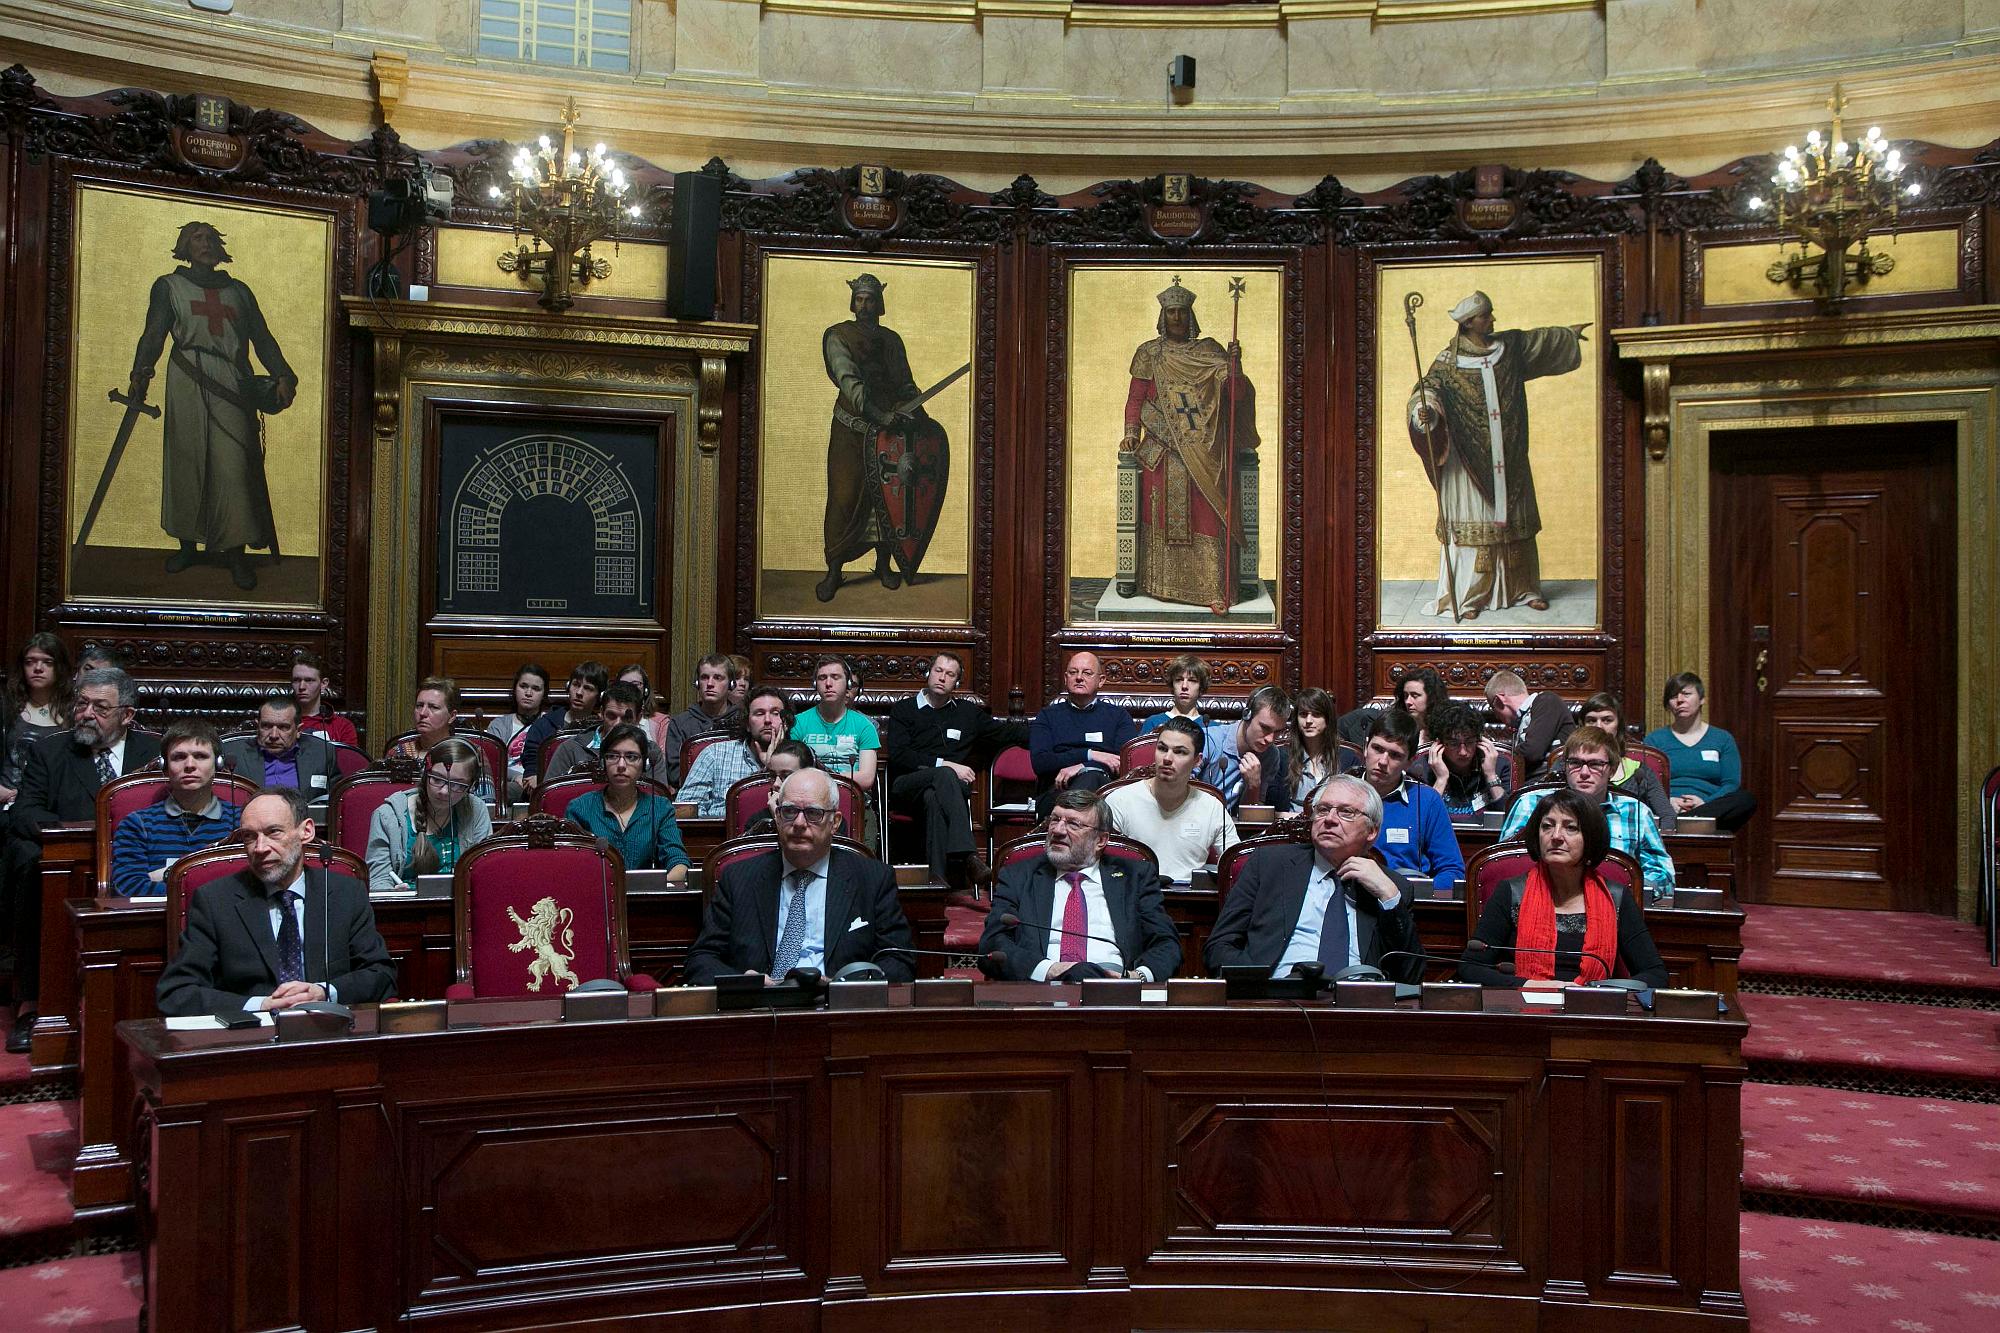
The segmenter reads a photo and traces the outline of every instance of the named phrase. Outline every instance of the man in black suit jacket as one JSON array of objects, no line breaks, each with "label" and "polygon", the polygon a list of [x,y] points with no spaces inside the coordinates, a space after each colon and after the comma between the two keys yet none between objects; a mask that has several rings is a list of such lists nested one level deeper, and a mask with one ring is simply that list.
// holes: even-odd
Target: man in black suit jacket
[{"label": "man in black suit jacket", "polygon": [[160,975],[156,994],[162,1014],[182,1017],[228,1010],[277,1010],[308,1002],[366,1003],[383,1000],[393,992],[394,966],[376,927],[365,885],[351,877],[306,864],[305,847],[315,837],[304,794],[294,788],[266,788],[244,808],[240,826],[248,846],[249,871],[202,885],[195,893],[177,953]]},{"label": "man in black suit jacket", "polygon": [[[259,706],[255,738],[237,738],[223,743],[219,754],[224,767],[262,786],[275,785],[294,786],[305,792],[310,800],[322,800],[340,776],[335,750],[325,737],[302,731],[297,700],[288,694],[271,696]],[[277,772],[267,775],[267,766],[279,765]],[[283,765],[289,763],[292,772],[288,781]]]},{"label": "man in black suit jacket", "polygon": [[[910,811],[925,822],[927,860],[932,877],[963,891],[971,881],[983,881],[990,872],[974,851],[970,796],[977,769],[1009,741],[1010,725],[996,722],[984,706],[956,694],[964,669],[960,656],[947,651],[936,654],[929,665],[925,688],[909,698],[897,701],[889,711],[886,752],[891,774],[889,790],[893,809]],[[1020,736],[1010,743],[1025,743],[1025,726],[1011,725]]]},{"label": "man in black suit jacket", "polygon": [[[1045,852],[1031,861],[1020,861],[1000,872],[980,946],[985,971],[1005,981],[1068,981],[1113,976],[1164,982],[1178,968],[1183,954],[1177,932],[1165,908],[1160,883],[1149,865],[1121,858],[1103,859],[1106,811],[1097,791],[1067,788],[1057,795],[1049,820]],[[1073,904],[1076,894],[1082,894],[1082,907]]]},{"label": "man in black suit jacket", "polygon": [[[884,863],[832,845],[839,807],[831,782],[821,769],[805,769],[789,775],[778,790],[774,809],[781,848],[726,868],[711,891],[699,935],[689,952],[684,973],[688,985],[711,985],[719,976],[752,972],[775,982],[797,967],[811,967],[830,979],[849,963],[868,960],[884,948],[909,949],[913,936],[898,901],[893,871]],[[875,960],[892,981],[909,982],[915,974],[908,955],[892,954]]]},{"label": "man in black suit jacket", "polygon": [[[1386,953],[1420,950],[1410,902],[1390,873],[1370,852],[1382,819],[1380,796],[1362,779],[1341,775],[1321,786],[1311,806],[1311,844],[1266,848],[1250,855],[1229,892],[1205,948],[1205,963],[1212,974],[1229,965],[1254,964],[1282,975],[1299,962],[1322,961],[1328,977],[1355,963],[1381,967],[1391,978],[1414,981],[1421,975],[1421,960],[1404,957],[1383,965]],[[1326,926],[1335,906],[1342,910],[1345,922],[1336,922],[1329,940]]]},{"label": "man in black suit jacket", "polygon": [[7,834],[0,880],[12,905],[11,920],[15,957],[16,1023],[5,1042],[8,1053],[27,1053],[37,1009],[40,947],[43,923],[38,830],[45,825],[94,820],[96,795],[107,774],[123,777],[160,759],[158,736],[131,732],[136,694],[133,680],[119,668],[86,670],[78,679],[71,730],[45,737],[27,752],[18,797],[6,814]]}]

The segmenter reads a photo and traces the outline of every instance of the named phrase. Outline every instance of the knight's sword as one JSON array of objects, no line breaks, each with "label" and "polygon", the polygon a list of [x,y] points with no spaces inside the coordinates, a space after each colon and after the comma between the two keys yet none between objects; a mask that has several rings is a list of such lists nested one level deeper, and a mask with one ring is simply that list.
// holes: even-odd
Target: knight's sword
[{"label": "knight's sword", "polygon": [[109,401],[125,406],[125,410],[103,469],[73,545],[73,550],[80,550],[85,544],[99,513],[138,419],[142,415],[159,418],[161,409],[147,403],[143,397],[133,398],[115,388],[108,392]]},{"label": "knight's sword", "polygon": [[894,410],[898,413],[907,414],[923,404],[969,373],[973,365],[969,360],[965,365],[943,378],[926,391],[900,405]]}]

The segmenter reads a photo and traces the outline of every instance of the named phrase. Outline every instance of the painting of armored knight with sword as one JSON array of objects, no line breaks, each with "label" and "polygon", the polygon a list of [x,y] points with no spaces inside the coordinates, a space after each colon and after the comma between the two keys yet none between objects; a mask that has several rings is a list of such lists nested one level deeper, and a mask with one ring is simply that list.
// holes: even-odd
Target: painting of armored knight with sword
[{"label": "painting of armored knight with sword", "polygon": [[1378,272],[1376,336],[1379,628],[1458,630],[1589,630],[1599,625],[1601,404],[1600,260],[1580,257],[1383,265]]},{"label": "painting of armored knight with sword", "polygon": [[760,465],[759,617],[926,623],[970,622],[971,415],[981,376],[973,362],[974,267],[961,262],[776,255],[766,257]]},{"label": "painting of armored knight with sword", "polygon": [[325,385],[330,319],[330,223],[326,216],[95,186],[78,188],[70,429],[68,597],[80,601],[320,606]]}]

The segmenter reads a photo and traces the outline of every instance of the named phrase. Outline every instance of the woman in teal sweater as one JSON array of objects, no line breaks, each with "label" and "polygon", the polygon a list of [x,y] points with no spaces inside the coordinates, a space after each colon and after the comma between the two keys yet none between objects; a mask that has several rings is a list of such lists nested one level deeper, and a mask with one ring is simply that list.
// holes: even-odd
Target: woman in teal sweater
[{"label": "woman in teal sweater", "polygon": [[576,798],[567,808],[566,820],[618,850],[627,869],[666,869],[669,882],[684,881],[690,863],[670,798],[639,790],[639,779],[644,772],[647,744],[644,732],[637,726],[622,724],[613,728],[600,744],[599,758],[605,774],[605,788]]},{"label": "woman in teal sweater", "polygon": [[1700,677],[1688,671],[1671,677],[1663,690],[1663,702],[1672,724],[1647,734],[1646,743],[1666,753],[1669,761],[1673,807],[1681,814],[1713,818],[1719,831],[1734,831],[1749,821],[1757,806],[1755,797],[1741,788],[1741,757],[1731,734],[1704,721],[1705,689]]}]

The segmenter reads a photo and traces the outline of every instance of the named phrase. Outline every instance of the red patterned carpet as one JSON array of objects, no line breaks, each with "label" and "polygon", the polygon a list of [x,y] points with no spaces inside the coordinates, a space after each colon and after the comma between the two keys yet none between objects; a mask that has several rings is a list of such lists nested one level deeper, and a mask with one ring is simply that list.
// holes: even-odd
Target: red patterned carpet
[{"label": "red patterned carpet", "polygon": [[0,1105],[0,1257],[14,1259],[41,1257],[67,1243],[73,1217],[68,1195],[68,1169],[76,1151],[77,1139],[73,1121],[75,1102],[42,1101]]},{"label": "red patterned carpet", "polygon": [[1981,1100],[2000,1099],[2000,1011],[1885,1002],[1853,1001],[1810,996],[1751,994],[1740,997],[1752,1025],[1743,1047],[1754,1077],[1788,1081],[1831,1081],[1883,1091],[1952,1089]]},{"label": "red patterned carpet", "polygon": [[0,1319],[9,1330],[69,1330],[73,1333],[127,1333],[138,1328],[142,1279],[138,1252],[65,1259],[26,1267],[0,1269]]},{"label": "red patterned carpet", "polygon": [[1959,992],[1967,999],[2000,1002],[2000,969],[1988,965],[1981,926],[1918,914],[1769,906],[1757,906],[1746,913],[1740,970],[1746,984],[1755,991],[1775,982],[1808,993],[1859,993],[1868,989],[1905,990],[1919,996],[1950,997]]},{"label": "red patterned carpet", "polygon": [[1743,1289],[1753,1331],[1819,1328],[1831,1333],[1990,1333],[2000,1322],[2000,1243],[1930,1233],[1745,1213],[1740,1230]]}]

